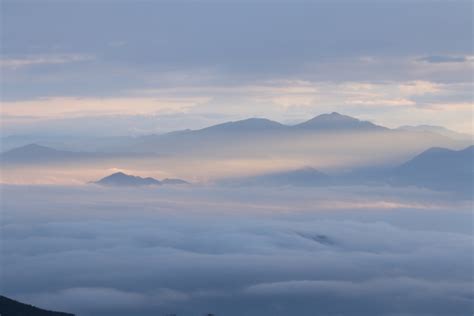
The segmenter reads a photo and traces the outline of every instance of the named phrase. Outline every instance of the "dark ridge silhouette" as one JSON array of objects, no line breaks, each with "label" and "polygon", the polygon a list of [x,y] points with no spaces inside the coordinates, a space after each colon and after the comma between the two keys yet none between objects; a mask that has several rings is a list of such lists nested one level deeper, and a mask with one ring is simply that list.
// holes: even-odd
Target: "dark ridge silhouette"
[{"label": "dark ridge silhouette", "polygon": [[158,185],[163,184],[158,180],[150,177],[144,178],[138,176],[128,175],[122,172],[118,172],[103,178],[95,182],[97,184],[107,186],[137,186]]},{"label": "dark ridge silhouette", "polygon": [[3,316],[74,316],[74,314],[44,310],[33,306],[16,301],[0,295],[0,315]]},{"label": "dark ridge silhouette", "polygon": [[161,181],[154,178],[150,177],[143,178],[138,176],[128,175],[122,172],[118,172],[103,178],[93,183],[106,186],[139,186],[162,185],[175,185],[190,184],[186,181],[181,179],[167,178]]}]

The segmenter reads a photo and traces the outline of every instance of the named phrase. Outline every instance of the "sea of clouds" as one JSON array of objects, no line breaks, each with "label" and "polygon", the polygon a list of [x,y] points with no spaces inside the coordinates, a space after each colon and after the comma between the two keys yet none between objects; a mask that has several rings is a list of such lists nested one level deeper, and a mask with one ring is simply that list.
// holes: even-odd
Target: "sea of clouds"
[{"label": "sea of clouds", "polygon": [[447,194],[412,188],[366,187],[310,188],[228,188],[213,186],[195,186],[168,188],[102,188],[95,185],[71,186],[5,186],[1,187],[2,199],[1,226],[1,294],[45,308],[76,313],[80,316],[133,315],[139,316],[176,314],[185,316],[212,313],[225,316],[326,315],[470,315],[474,312],[473,266],[472,201],[457,200]]}]

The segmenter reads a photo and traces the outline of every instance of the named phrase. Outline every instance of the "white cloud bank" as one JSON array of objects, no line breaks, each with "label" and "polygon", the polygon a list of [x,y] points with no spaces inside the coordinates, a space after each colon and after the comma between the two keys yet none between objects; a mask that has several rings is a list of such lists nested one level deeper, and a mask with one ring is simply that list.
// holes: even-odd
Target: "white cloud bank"
[{"label": "white cloud bank", "polygon": [[[209,313],[220,315],[465,315],[473,313],[472,266],[472,235],[470,202],[450,200],[444,196],[424,190],[359,188],[259,190],[210,188],[108,189],[94,187],[41,187],[3,186],[2,214],[2,293],[44,307],[74,312],[80,315],[156,315],[171,313],[190,315]],[[350,205],[368,205],[357,209]]]}]

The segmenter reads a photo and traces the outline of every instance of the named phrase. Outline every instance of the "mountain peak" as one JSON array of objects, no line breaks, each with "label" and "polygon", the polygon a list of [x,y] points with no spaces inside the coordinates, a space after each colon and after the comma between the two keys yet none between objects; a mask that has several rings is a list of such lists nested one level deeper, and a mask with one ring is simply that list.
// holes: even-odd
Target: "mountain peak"
[{"label": "mountain peak", "polygon": [[275,129],[284,128],[284,125],[275,121],[263,118],[249,118],[244,120],[234,121],[228,122],[216,125],[211,126],[200,130],[201,131],[217,131],[226,132],[243,131],[256,130]]},{"label": "mountain peak", "polygon": [[368,121],[362,121],[352,117],[338,113],[339,112],[331,112],[333,113],[322,114],[315,117],[305,122],[295,125],[294,127],[303,129],[324,130],[370,130],[385,129],[382,127],[374,124]]},{"label": "mountain peak", "polygon": [[70,159],[74,154],[73,152],[69,152],[60,150],[36,144],[30,144],[15,148],[8,151],[4,152],[0,155],[0,159],[2,162],[11,163],[34,162],[38,162],[57,161],[63,159]]},{"label": "mountain peak", "polygon": [[97,181],[92,183],[107,186],[137,186],[160,185],[174,185],[189,184],[188,182],[180,179],[172,178],[167,178],[161,181],[151,177],[142,177],[131,175],[126,174],[123,172],[116,172]]},{"label": "mountain peak", "polygon": [[95,183],[100,185],[111,186],[133,186],[156,185],[160,185],[161,183],[160,181],[150,177],[144,178],[138,176],[128,175],[122,172],[116,172],[97,181]]},{"label": "mountain peak", "polygon": [[44,152],[54,152],[58,150],[52,148],[36,144],[37,143],[31,143],[20,147],[15,148],[9,151],[10,152],[29,152],[33,153]]}]

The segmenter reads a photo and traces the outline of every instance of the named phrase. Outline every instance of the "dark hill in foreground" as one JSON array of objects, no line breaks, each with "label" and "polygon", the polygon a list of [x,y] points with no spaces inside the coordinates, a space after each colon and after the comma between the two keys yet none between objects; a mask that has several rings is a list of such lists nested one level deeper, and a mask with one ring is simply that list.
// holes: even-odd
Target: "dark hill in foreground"
[{"label": "dark hill in foreground", "polygon": [[16,301],[0,295],[0,315],[3,316],[74,316],[74,314],[59,312],[49,311],[45,310],[26,304]]}]

